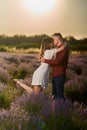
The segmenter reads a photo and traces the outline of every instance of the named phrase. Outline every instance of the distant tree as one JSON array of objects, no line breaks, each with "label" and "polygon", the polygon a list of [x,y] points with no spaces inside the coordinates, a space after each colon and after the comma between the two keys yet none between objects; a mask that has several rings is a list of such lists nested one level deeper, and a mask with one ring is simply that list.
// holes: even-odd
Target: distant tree
[{"label": "distant tree", "polygon": [[[2,49],[2,46],[12,47],[21,48],[27,49],[28,48],[39,48],[43,38],[49,36],[45,34],[37,35],[30,36],[20,35],[17,34],[13,36],[7,36],[3,34],[4,35],[0,35],[0,46]],[[72,36],[67,36],[69,37],[65,37],[64,40],[66,40],[69,44],[71,50],[81,50],[79,51],[83,50],[87,50],[87,38],[85,38],[78,40],[76,39]]]},{"label": "distant tree", "polygon": [[3,44],[6,45],[11,45],[25,43],[41,43],[42,39],[48,35],[45,34],[40,35],[29,36],[21,35],[16,35],[12,36],[0,35],[0,44],[3,45]]},{"label": "distant tree", "polygon": [[65,38],[69,43],[76,43],[77,40],[72,36],[69,36]]}]

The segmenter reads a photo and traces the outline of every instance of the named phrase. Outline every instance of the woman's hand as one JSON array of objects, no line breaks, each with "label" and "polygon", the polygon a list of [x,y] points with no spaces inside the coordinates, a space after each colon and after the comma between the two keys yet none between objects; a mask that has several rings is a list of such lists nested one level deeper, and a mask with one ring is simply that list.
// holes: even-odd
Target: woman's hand
[{"label": "woman's hand", "polygon": [[43,58],[41,58],[41,62],[45,62],[45,59]]}]

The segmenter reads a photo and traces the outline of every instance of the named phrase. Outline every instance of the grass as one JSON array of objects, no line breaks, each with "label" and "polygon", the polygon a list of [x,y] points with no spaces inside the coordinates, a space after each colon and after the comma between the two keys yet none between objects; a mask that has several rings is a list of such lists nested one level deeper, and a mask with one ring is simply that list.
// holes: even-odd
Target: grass
[{"label": "grass", "polygon": [[17,96],[23,95],[22,94],[24,91],[21,89],[17,89],[15,86],[15,85],[14,81],[10,81],[9,83],[10,87],[8,85],[8,89],[5,90],[0,92],[0,108],[9,109],[10,109],[11,104]]},{"label": "grass", "polygon": [[4,108],[5,109],[10,108],[10,105],[12,101],[12,95],[7,91],[3,91],[5,92],[1,92],[0,95],[0,108]]}]

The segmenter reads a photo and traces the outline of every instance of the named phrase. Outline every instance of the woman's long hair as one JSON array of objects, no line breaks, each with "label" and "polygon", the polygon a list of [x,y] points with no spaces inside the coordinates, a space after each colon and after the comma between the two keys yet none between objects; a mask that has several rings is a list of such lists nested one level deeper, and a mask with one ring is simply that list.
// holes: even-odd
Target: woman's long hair
[{"label": "woman's long hair", "polygon": [[43,39],[42,42],[40,49],[39,58],[40,59],[43,57],[44,53],[44,52],[46,49],[50,49],[51,47],[50,48],[50,43],[52,43],[54,41],[53,38],[49,37],[47,37]]}]

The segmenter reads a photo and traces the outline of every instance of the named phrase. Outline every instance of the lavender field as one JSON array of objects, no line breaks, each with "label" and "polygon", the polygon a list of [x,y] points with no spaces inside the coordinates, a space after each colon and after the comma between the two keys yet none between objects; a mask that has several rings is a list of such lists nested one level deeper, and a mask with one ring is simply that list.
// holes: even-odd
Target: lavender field
[{"label": "lavender field", "polygon": [[40,62],[38,62],[38,54],[24,54],[10,53],[6,53],[2,52],[4,53],[0,53],[0,130],[87,130],[87,55],[70,55],[69,60],[67,71],[65,86],[65,95],[66,99],[64,104],[61,100],[56,101],[54,106],[52,101],[51,88],[51,75],[50,78],[49,83],[49,87],[41,93],[38,95],[30,95],[13,81],[14,78],[20,78],[24,79],[27,85],[31,85],[32,75],[35,70],[40,64]]}]

